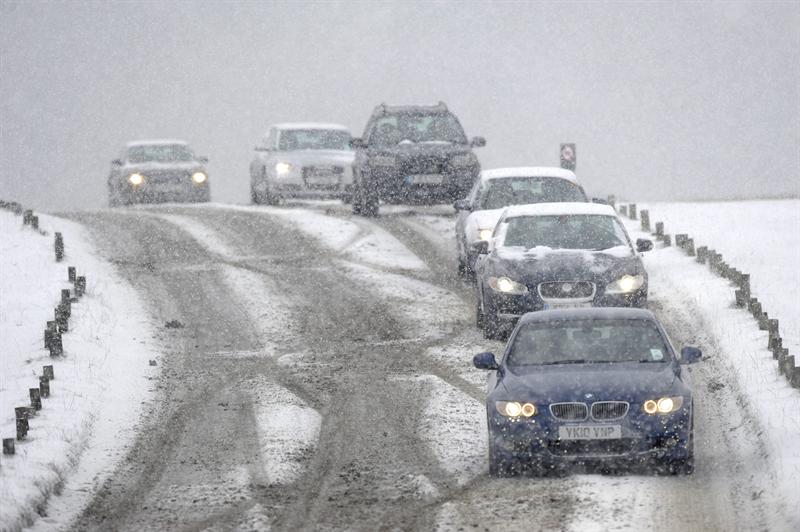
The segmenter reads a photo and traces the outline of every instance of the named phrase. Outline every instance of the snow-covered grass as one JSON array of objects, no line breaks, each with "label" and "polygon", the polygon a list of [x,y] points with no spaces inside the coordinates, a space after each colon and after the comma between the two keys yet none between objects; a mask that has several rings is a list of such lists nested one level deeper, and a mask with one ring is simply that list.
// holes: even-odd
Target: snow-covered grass
[{"label": "snow-covered grass", "polygon": [[[0,211],[0,398],[0,434],[4,439],[15,435],[14,407],[29,405],[29,388],[37,386],[43,365],[53,364],[55,380],[51,382],[51,397],[43,400],[43,409],[30,420],[30,431],[26,440],[17,442],[15,456],[2,456],[0,468],[0,530],[14,530],[31,523],[46,511],[50,516],[43,519],[51,523],[64,523],[87,502],[93,487],[103,482],[132,439],[134,427],[130,420],[137,418],[142,404],[151,390],[150,380],[159,370],[149,365],[149,360],[159,358],[152,339],[154,330],[135,291],[117,275],[113,267],[96,256],[81,226],[61,219],[39,214],[41,227],[50,233],[45,237],[22,227],[21,218]],[[65,357],[53,360],[43,346],[43,331],[64,288],[68,288],[67,265],[77,266],[78,274],[87,276],[87,294],[73,306],[69,332],[63,336]],[[65,241],[65,260],[59,264],[54,261],[53,231],[61,231]],[[63,494],[58,499],[71,501],[62,509],[48,508],[48,500],[54,492]]]},{"label": "snow-covered grass", "polygon": [[[800,509],[796,497],[800,490],[800,391],[793,388],[781,374],[767,346],[767,333],[759,330],[755,319],[744,309],[735,308],[733,286],[727,281],[718,277],[676,248],[660,248],[642,255],[650,277],[651,297],[658,297],[672,307],[688,307],[696,320],[702,324],[713,342],[719,346],[719,354],[737,378],[744,400],[764,430],[763,438],[769,445],[768,452],[774,465],[776,486],[782,498],[776,505],[783,504],[788,511],[785,522],[800,525]],[[719,241],[712,246],[727,256],[734,265],[740,260],[745,271],[750,267],[753,280],[760,275],[769,276],[775,263],[787,271],[797,269],[783,249],[774,249],[774,258],[770,246],[762,247],[758,240],[790,242],[799,236],[788,225],[772,226],[770,211],[781,211],[790,220],[793,215],[787,211],[798,207],[798,202],[755,202],[751,207],[744,202],[721,203],[708,210],[716,213],[717,220],[735,220],[740,214],[764,210],[764,216],[750,216],[747,226],[734,231],[739,235],[728,237],[719,232]],[[798,279],[776,268],[775,275],[784,279],[781,292],[768,281],[756,286],[772,297],[775,308],[797,307]],[[647,236],[637,230],[640,222],[624,219],[634,238]],[[685,222],[681,230],[695,236],[697,242],[703,228],[696,230]],[[752,257],[747,247],[760,250],[761,255]],[[721,206],[727,206],[731,210],[726,217]],[[757,266],[763,262],[769,266],[760,271]],[[769,234],[771,230],[776,233],[795,233],[792,235]],[[735,248],[737,239],[744,252]],[[662,218],[651,216],[651,223]]]},{"label": "snow-covered grass", "polygon": [[771,317],[779,319],[783,346],[800,355],[800,264],[800,200],[782,200],[674,203],[653,203],[639,204],[638,209],[648,209],[652,228],[657,220],[664,222],[665,232],[672,234],[686,233],[695,240],[695,247],[705,245],[718,251],[730,265],[750,274],[753,297],[757,297]]}]

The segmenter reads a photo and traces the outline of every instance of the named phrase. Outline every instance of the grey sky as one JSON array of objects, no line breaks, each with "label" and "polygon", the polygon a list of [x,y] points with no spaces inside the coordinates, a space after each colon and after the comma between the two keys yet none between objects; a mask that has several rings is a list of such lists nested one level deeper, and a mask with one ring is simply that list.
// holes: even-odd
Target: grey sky
[{"label": "grey sky", "polygon": [[303,120],[342,122],[359,135],[372,108],[379,103],[423,103],[444,100],[460,116],[469,136],[484,135],[489,143],[478,152],[484,167],[530,164],[557,165],[559,141],[577,142],[579,176],[592,194],[612,193],[641,200],[800,195],[800,2],[648,3],[563,3],[257,2],[0,2],[0,197],[43,209],[105,206],[108,165],[129,138],[183,137],[211,161],[212,197],[216,201],[245,202],[248,198],[248,168],[253,146],[271,122]]}]

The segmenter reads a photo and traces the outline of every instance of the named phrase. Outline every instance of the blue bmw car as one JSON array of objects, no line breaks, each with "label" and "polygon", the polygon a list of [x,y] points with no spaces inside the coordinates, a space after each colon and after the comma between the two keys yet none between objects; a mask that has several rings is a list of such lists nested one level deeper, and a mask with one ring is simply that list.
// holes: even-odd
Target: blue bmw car
[{"label": "blue bmw car", "polygon": [[685,365],[700,361],[700,349],[686,346],[677,354],[661,325],[649,310],[629,308],[589,308],[533,312],[523,315],[513,331],[500,361],[490,352],[475,355],[473,362],[477,368],[491,371],[488,387],[487,412],[490,473],[499,477],[530,468],[543,473],[574,462],[625,465],[653,465],[674,474],[693,472],[693,429],[692,378]]}]

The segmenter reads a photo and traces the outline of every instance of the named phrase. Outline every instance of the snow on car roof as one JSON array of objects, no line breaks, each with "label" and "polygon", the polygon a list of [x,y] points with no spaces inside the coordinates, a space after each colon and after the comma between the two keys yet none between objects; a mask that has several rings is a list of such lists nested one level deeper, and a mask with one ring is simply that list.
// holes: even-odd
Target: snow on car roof
[{"label": "snow on car roof", "polygon": [[507,207],[504,213],[505,218],[524,216],[568,215],[599,215],[616,216],[616,211],[612,207],[608,205],[584,202],[563,202],[561,203],[543,203],[524,205],[518,205]]},{"label": "snow on car roof", "polygon": [[347,127],[343,125],[331,123],[305,123],[299,122],[297,123],[284,123],[276,124],[272,127],[283,130],[304,129],[338,130],[343,131],[350,131]]},{"label": "snow on car roof", "polygon": [[177,139],[154,139],[152,140],[138,140],[129,142],[125,145],[129,147],[135,146],[148,145],[185,145],[189,144],[186,141]]},{"label": "snow on car roof", "polygon": [[498,178],[521,177],[525,177],[529,176],[536,177],[555,177],[565,179],[578,184],[577,176],[571,171],[558,167],[510,167],[506,168],[499,168],[481,171],[481,179],[485,181]]}]

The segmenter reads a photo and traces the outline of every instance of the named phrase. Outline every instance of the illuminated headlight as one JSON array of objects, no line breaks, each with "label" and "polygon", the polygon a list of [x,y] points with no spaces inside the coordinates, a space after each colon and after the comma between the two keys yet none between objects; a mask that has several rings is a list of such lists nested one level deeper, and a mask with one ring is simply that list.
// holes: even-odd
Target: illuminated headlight
[{"label": "illuminated headlight", "polygon": [[507,294],[523,294],[528,292],[528,287],[505,276],[503,277],[489,277],[489,286],[495,291]]},{"label": "illuminated headlight", "polygon": [[644,276],[640,274],[641,275],[624,275],[617,280],[609,284],[606,288],[606,294],[627,294],[641,288],[644,283]]},{"label": "illuminated headlight", "polygon": [[679,410],[683,404],[683,396],[675,396],[673,397],[665,397],[655,400],[648,400],[643,403],[643,410],[648,414],[667,414]]},{"label": "illuminated headlight", "polygon": [[457,155],[451,158],[450,162],[452,166],[456,166],[460,167],[473,165],[477,160],[474,154],[470,153],[467,154]]},{"label": "illuminated headlight", "polygon": [[192,179],[195,183],[200,184],[204,183],[207,179],[207,175],[205,173],[201,172],[196,172],[192,175]]},{"label": "illuminated headlight", "polygon": [[389,156],[375,156],[369,160],[371,165],[376,166],[395,166],[397,161],[395,157]]},{"label": "illuminated headlight", "polygon": [[537,410],[534,404],[530,403],[522,403],[515,401],[497,401],[495,405],[497,412],[504,416],[516,418],[517,417],[532,417],[537,414]]},{"label": "illuminated headlight", "polygon": [[288,174],[291,170],[291,165],[287,163],[283,162],[278,162],[275,167],[276,173],[280,176],[284,176]]},{"label": "illuminated headlight", "polygon": [[478,233],[479,237],[479,239],[485,241],[489,241],[491,238],[493,233],[493,229],[480,229]]},{"label": "illuminated headlight", "polygon": [[128,180],[132,185],[136,186],[140,185],[144,182],[144,178],[141,174],[137,173],[136,173],[129,175]]}]

